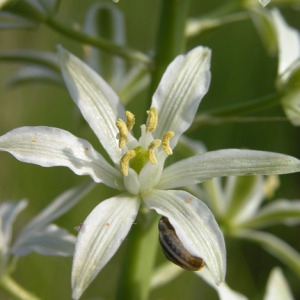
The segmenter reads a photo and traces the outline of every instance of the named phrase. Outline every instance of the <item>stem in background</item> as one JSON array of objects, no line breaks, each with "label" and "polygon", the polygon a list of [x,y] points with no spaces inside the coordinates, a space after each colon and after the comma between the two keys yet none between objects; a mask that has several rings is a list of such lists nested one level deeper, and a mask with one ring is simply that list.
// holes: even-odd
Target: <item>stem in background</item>
[{"label": "stem in background", "polygon": [[105,39],[98,37],[91,36],[79,31],[66,26],[61,22],[54,18],[50,18],[45,21],[48,26],[54,30],[67,37],[75,40],[82,43],[91,45],[99,48],[113,55],[117,55],[131,61],[139,62],[150,67],[152,62],[150,58],[145,54],[135,50],[128,48],[124,47],[123,45],[119,45]]},{"label": "stem in background", "polygon": [[223,120],[219,117],[231,117],[238,118],[235,116],[250,113],[268,108],[276,105],[280,103],[281,97],[279,93],[275,93],[265,97],[254,100],[243,102],[237,104],[229,105],[223,108],[218,109],[208,110],[196,116],[192,125],[189,129],[189,132],[197,129],[204,123],[209,123],[209,119],[211,118],[211,123],[217,123],[213,120]]},{"label": "stem in background", "polygon": [[40,298],[39,298],[30,292],[25,289],[16,282],[8,275],[3,275],[0,279],[0,285],[11,295],[17,299],[28,300],[40,300]]},{"label": "stem in background", "polygon": [[270,122],[287,122],[288,120],[286,117],[282,116],[283,117],[278,116],[270,117],[242,117],[244,116],[238,117],[233,117],[235,116],[229,117],[219,117],[200,115],[197,121],[197,126],[193,127],[190,131],[194,130],[200,127],[226,124],[241,123],[239,124],[244,123]]},{"label": "stem in background", "polygon": [[128,239],[129,244],[128,244],[123,265],[121,272],[116,298],[118,300],[128,299],[133,300],[146,300],[148,297],[152,272],[155,260],[158,243],[158,234],[157,232],[158,216],[155,216],[150,223],[146,224],[139,222],[133,225],[130,233]]},{"label": "stem in background", "polygon": [[[148,299],[150,287],[150,282],[153,270],[158,243],[157,225],[158,221],[158,217],[154,217],[150,225],[144,222],[134,225],[129,236],[130,239],[119,283],[116,299],[121,300],[125,299],[136,300],[144,300]],[[162,0],[160,22],[157,35],[157,42],[155,59],[155,67],[153,70],[151,86],[151,96],[157,87],[158,83],[161,79],[162,75],[170,62],[174,59],[174,57],[183,51],[185,42],[184,33],[190,0]]]},{"label": "stem in background", "polygon": [[154,67],[150,91],[152,95],[156,89],[161,78],[164,72],[168,65],[175,57],[177,55],[183,52],[185,47],[185,39],[184,35],[187,17],[190,4],[190,0],[162,0],[161,13],[157,36],[156,53],[154,60],[155,67]]}]

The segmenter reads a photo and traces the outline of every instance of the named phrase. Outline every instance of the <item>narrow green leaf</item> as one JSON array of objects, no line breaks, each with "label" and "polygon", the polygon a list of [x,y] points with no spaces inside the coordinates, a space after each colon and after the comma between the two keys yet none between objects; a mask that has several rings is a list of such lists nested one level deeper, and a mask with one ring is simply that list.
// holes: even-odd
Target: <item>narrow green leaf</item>
[{"label": "narrow green leaf", "polygon": [[282,240],[271,234],[265,232],[261,232],[252,230],[243,230],[235,233],[235,237],[237,237],[255,242],[262,246],[264,249],[276,257],[290,268],[300,279],[300,254],[292,247]]}]

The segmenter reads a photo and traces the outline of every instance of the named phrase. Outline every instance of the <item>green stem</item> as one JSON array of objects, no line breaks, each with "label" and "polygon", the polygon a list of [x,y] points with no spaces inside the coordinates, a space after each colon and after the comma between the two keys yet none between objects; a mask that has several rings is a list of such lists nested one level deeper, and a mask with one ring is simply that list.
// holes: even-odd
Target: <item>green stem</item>
[{"label": "green stem", "polygon": [[64,35],[69,38],[76,40],[77,42],[81,42],[87,44],[97,47],[111,54],[114,54],[124,58],[130,61],[134,61],[142,63],[150,67],[151,65],[151,59],[145,54],[135,50],[128,48],[124,47],[123,45],[119,45],[103,38],[91,36],[79,31],[66,26],[56,18],[50,18],[46,20],[46,24],[51,28],[59,33]]},{"label": "green stem", "polygon": [[281,98],[279,93],[275,93],[265,97],[236,104],[226,106],[218,109],[208,110],[196,116],[192,125],[189,129],[190,132],[200,127],[205,121],[206,124],[211,117],[212,121],[215,117],[230,117],[250,113],[268,108],[277,105],[280,101]]},{"label": "green stem", "polygon": [[197,122],[197,126],[193,127],[190,131],[194,130],[200,127],[206,126],[221,125],[225,124],[242,123],[254,123],[261,122],[259,123],[265,122],[263,123],[270,122],[287,122],[288,120],[286,117],[282,116],[283,117],[278,116],[270,117],[242,117],[244,116],[238,117],[233,117],[235,116],[229,117],[222,117],[206,116],[201,114],[198,119]]},{"label": "green stem", "polygon": [[160,22],[158,28],[156,52],[154,59],[155,66],[152,78],[151,87],[151,95],[155,91],[162,76],[169,63],[175,58],[175,56],[183,52],[185,47],[185,40],[184,35],[190,0],[162,0],[161,15]]},{"label": "green stem", "polygon": [[[148,299],[151,278],[153,270],[158,242],[158,238],[157,227],[158,217],[154,217],[151,224],[139,223],[134,225],[129,237],[129,243],[124,264],[121,273],[116,299],[144,300]],[[155,59],[155,67],[153,70],[151,86],[151,95],[154,92],[167,66],[174,58],[177,55],[183,51],[185,42],[184,33],[190,0],[162,0],[161,14],[157,37],[157,42]]]},{"label": "green stem", "polygon": [[8,275],[3,275],[0,279],[0,285],[11,295],[16,299],[25,300],[40,300],[40,298],[39,298],[33,294],[22,287],[16,282]]},{"label": "green stem", "polygon": [[158,218],[156,215],[147,226],[141,222],[134,224],[132,229],[128,238],[129,242],[127,250],[125,254],[125,258],[120,277],[116,298],[118,300],[128,299],[133,300],[146,300],[148,297],[151,277],[155,261],[158,242],[158,235],[157,230]]}]

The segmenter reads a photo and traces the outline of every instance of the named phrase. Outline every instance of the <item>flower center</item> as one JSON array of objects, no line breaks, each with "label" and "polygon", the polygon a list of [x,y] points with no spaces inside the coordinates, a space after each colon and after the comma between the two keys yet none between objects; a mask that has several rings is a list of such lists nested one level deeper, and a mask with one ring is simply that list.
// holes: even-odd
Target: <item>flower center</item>
[{"label": "flower center", "polygon": [[172,151],[169,145],[169,141],[174,135],[174,131],[169,131],[163,136],[162,140],[153,138],[152,134],[156,129],[158,122],[158,113],[156,108],[154,107],[147,111],[148,117],[147,124],[141,126],[141,136],[138,142],[132,139],[130,131],[131,131],[135,123],[135,116],[130,112],[126,110],[126,123],[121,119],[117,120],[116,125],[119,131],[117,138],[119,141],[119,147],[124,153],[120,161],[120,169],[126,177],[128,174],[129,167],[136,171],[138,175],[146,163],[150,161],[154,165],[158,163],[156,158],[158,151],[163,150],[166,154],[171,155]]}]

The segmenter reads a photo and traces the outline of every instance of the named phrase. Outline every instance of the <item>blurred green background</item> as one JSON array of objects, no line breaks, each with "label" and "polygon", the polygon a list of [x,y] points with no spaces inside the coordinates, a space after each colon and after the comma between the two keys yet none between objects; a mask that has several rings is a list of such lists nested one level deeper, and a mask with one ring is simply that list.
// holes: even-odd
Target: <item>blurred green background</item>
[{"label": "blurred green background", "polygon": [[[277,69],[277,59],[267,54],[251,21],[245,20],[212,30],[188,40],[188,49],[198,45],[209,46],[212,50],[212,80],[210,90],[201,103],[199,111],[223,106],[264,96],[273,92]],[[0,67],[0,135],[16,127],[28,125],[44,125],[62,128],[90,141],[96,149],[100,149],[99,143],[92,132],[81,120],[66,90],[56,86],[39,83],[26,85],[11,89],[5,85],[7,79],[20,66],[16,64],[1,62]],[[65,168],[44,168],[19,162],[7,153],[0,153],[0,201],[28,199],[29,204],[16,223],[15,230],[18,230],[53,199],[65,190],[89,179],[77,176]],[[278,152],[300,157],[300,130],[284,122],[233,124],[204,126],[189,135],[204,142],[208,150],[227,148],[245,148]],[[289,270],[277,260],[255,245],[237,241],[227,241],[228,261],[227,281],[231,287],[245,294],[251,299],[261,299],[270,270],[275,265],[281,266],[291,285],[295,298],[300,299],[299,279]],[[20,260],[14,278],[27,289],[33,291],[43,299],[70,299],[71,292],[70,286],[71,258],[44,257],[32,254]],[[154,50],[161,0],[121,0],[117,5],[124,12],[128,45],[141,51],[148,53]],[[82,57],[82,46],[73,41],[62,36],[42,24],[35,30],[0,30],[0,51],[4,52],[13,49],[34,49],[54,52],[57,44],[61,44],[69,50]],[[150,299],[217,299],[216,293],[192,273],[184,272],[170,284],[152,292]],[[124,250],[130,239],[130,235],[117,253],[84,294],[82,300],[113,299],[117,283],[121,262],[124,258]],[[74,208],[55,222],[75,234],[74,227],[82,222],[95,205],[113,193],[109,188],[99,185]],[[62,0],[59,17],[68,24],[76,23],[80,26],[90,5],[98,1]],[[275,198],[299,199],[300,174],[281,175],[281,186]],[[190,16],[204,15],[223,4],[225,0],[194,0],[191,5]],[[276,233],[300,252],[299,232],[300,227],[287,228],[282,226],[278,226],[271,231]],[[128,107],[142,120],[145,120],[144,104],[150,94],[145,90],[137,95]],[[281,11],[290,25],[300,30],[300,11],[284,7]],[[284,116],[280,106],[261,114],[266,115]],[[11,299],[6,293],[0,290],[0,299],[6,300]],[[158,263],[166,260],[159,249]]]}]

